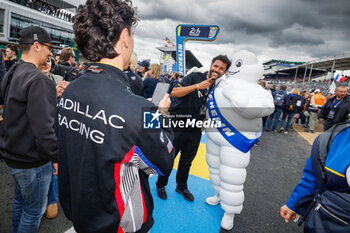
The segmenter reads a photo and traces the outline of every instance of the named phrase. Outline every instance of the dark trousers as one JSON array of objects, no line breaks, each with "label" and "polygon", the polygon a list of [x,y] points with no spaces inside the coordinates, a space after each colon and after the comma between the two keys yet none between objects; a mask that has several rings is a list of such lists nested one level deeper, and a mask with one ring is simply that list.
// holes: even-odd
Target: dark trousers
[{"label": "dark trousers", "polygon": [[262,118],[263,124],[263,128],[267,127],[266,126],[266,123],[269,116],[266,116]]},{"label": "dark trousers", "polygon": [[[177,187],[181,190],[187,188],[187,182],[190,168],[193,161],[197,152],[201,137],[201,130],[191,130],[193,131],[185,130],[178,130],[174,129],[174,145],[176,157],[179,152],[181,152],[181,154],[177,172],[176,179]],[[159,176],[156,184],[158,188],[162,187],[167,185],[170,174],[166,176]]]}]

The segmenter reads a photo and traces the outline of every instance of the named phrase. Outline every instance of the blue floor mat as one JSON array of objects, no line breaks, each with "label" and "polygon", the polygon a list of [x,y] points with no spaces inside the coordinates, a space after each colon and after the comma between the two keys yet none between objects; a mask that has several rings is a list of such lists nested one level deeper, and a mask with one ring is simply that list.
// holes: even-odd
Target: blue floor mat
[{"label": "blue floor mat", "polygon": [[152,176],[149,180],[151,190],[154,200],[154,209],[153,216],[155,220],[155,223],[151,230],[151,233],[177,233],[181,232],[186,233],[216,233],[220,232],[220,223],[223,215],[223,211],[219,205],[215,206],[210,206],[205,203],[205,198],[213,195],[214,193],[210,181],[191,175],[189,176],[188,183],[189,190],[191,191],[195,198],[194,202],[188,202],[179,194],[175,191],[176,185],[175,176],[177,170],[173,170],[169,179],[169,183],[166,187],[168,198],[167,200],[163,200],[158,197],[156,191],[156,184],[157,176]]}]

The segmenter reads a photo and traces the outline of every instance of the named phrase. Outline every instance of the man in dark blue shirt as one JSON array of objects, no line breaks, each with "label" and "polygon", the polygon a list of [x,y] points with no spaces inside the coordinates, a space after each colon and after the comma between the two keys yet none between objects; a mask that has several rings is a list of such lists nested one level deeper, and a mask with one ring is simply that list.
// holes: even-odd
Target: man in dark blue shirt
[{"label": "man in dark blue shirt", "polygon": [[[231,63],[227,56],[219,55],[214,57],[209,72],[202,73],[194,72],[184,77],[182,81],[178,83],[171,93],[171,97],[177,97],[177,100],[170,110],[171,115],[175,115],[178,121],[192,119],[199,121],[203,120],[205,116],[206,104],[206,99],[207,97],[214,87],[215,80],[219,79],[228,69],[230,67]],[[191,164],[197,152],[201,137],[201,128],[192,127],[190,128],[179,128],[175,127],[174,132],[175,136],[174,141],[175,152],[176,156],[181,150],[181,156],[176,177],[177,186],[175,191],[179,193],[188,201],[193,201],[194,197],[188,189],[187,185],[187,181]],[[167,194],[165,188],[168,182],[169,175],[167,176],[159,176],[156,184],[158,196],[162,199],[167,199]]]}]

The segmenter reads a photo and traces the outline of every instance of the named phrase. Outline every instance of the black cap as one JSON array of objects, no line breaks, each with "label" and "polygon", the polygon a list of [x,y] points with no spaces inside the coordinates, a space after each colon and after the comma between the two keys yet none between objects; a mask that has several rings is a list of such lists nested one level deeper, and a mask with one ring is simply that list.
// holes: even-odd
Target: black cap
[{"label": "black cap", "polygon": [[54,44],[57,42],[52,41],[50,36],[45,29],[42,28],[37,26],[28,26],[30,27],[23,28],[19,33],[19,39],[18,43],[21,44],[32,44],[36,41],[44,43],[44,42]]}]

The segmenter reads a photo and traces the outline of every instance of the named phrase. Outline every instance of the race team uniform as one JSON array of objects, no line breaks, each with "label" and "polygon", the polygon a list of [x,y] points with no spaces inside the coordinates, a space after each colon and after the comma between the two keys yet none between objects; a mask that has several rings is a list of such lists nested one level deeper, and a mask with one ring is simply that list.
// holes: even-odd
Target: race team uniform
[{"label": "race team uniform", "polygon": [[162,175],[170,173],[173,165],[174,153],[172,142],[173,136],[171,129],[143,130],[143,111],[156,107],[149,101],[132,93],[127,76],[119,69],[110,65],[99,63],[92,63],[87,72],[68,86],[58,104],[59,171],[59,198],[66,216],[72,221],[77,232],[97,232],[101,233],[118,232],[148,232],[152,226],[154,221],[152,216],[153,208],[153,201],[148,182],[148,174],[157,174]]}]

